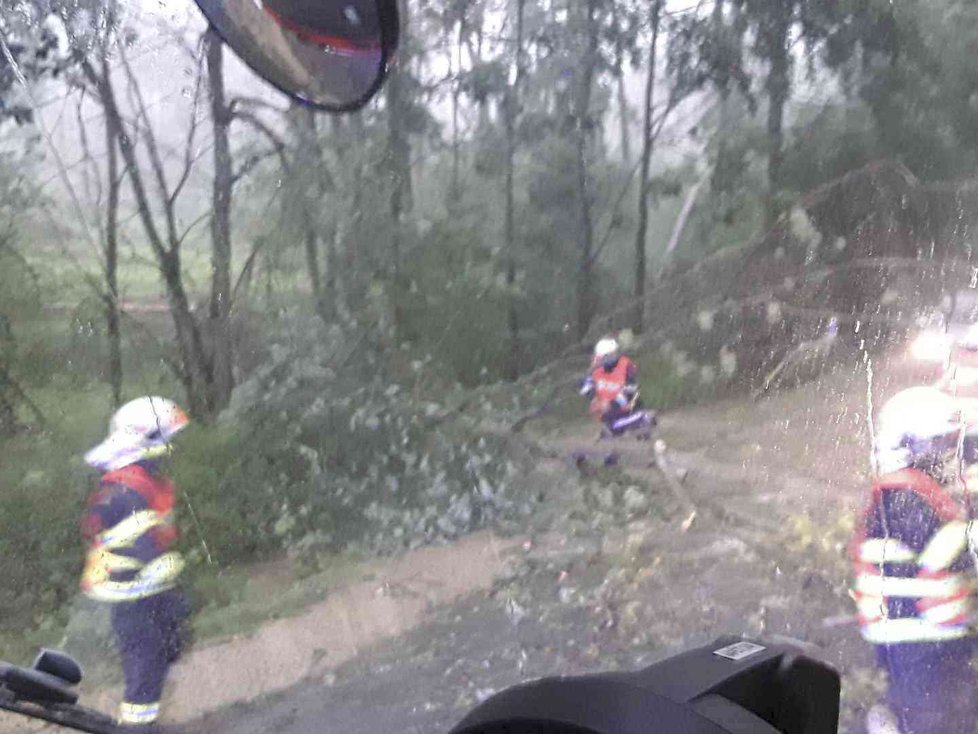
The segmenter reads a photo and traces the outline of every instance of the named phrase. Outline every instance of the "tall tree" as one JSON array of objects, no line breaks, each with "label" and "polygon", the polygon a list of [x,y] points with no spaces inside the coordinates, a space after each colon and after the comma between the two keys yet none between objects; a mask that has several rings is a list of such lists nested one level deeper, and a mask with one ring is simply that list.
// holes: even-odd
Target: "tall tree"
[{"label": "tall tree", "polygon": [[[389,278],[391,291],[393,327],[396,341],[401,341],[404,335],[403,299],[406,288],[403,282],[403,216],[406,210],[410,209],[412,197],[411,184],[411,145],[407,127],[408,94],[407,83],[408,69],[410,61],[408,40],[404,38],[399,64],[389,76],[386,86],[387,127],[388,131],[387,170],[390,187],[389,194],[390,252]],[[399,7],[403,24],[407,26],[408,14],[408,4],[406,0],[401,0]]]},{"label": "tall tree", "polygon": [[507,89],[504,101],[504,112],[506,136],[505,207],[505,243],[506,253],[507,319],[509,342],[506,376],[511,380],[518,376],[520,351],[516,285],[516,266],[517,260],[515,222],[515,160],[517,145],[516,127],[521,102],[520,87],[524,71],[523,57],[525,0],[515,0],[516,28],[513,53],[514,67],[511,83]]},{"label": "tall tree", "polygon": [[[213,367],[204,332],[195,316],[185,284],[181,263],[182,245],[193,224],[181,231],[177,226],[176,205],[196,161],[193,146],[197,125],[196,102],[190,120],[182,170],[176,184],[171,188],[165,177],[161,155],[143,99],[134,75],[123,53],[121,57],[137,108],[137,125],[128,125],[119,104],[108,59],[103,59],[97,66],[88,59],[81,61],[82,72],[96,92],[112,137],[116,140],[137,207],[137,211],[165,285],[180,358],[176,373],[184,386],[190,411],[199,416],[214,415],[220,406],[214,386]],[[158,193],[158,200],[154,205],[146,181],[144,168],[137,151],[138,141],[144,144]]]},{"label": "tall tree", "polygon": [[625,76],[626,58],[634,41],[632,7],[621,0],[612,0],[611,5],[612,18],[610,31],[614,50],[611,69],[614,77],[620,140],[620,153],[622,162],[627,166],[631,163],[631,132],[630,128],[631,112],[625,85]]},{"label": "tall tree", "polygon": [[593,279],[594,245],[588,158],[593,126],[591,114],[591,101],[595,75],[599,63],[598,44],[598,7],[600,0],[587,0],[572,10],[578,17],[578,35],[582,47],[574,87],[572,102],[572,119],[575,156],[576,188],[579,231],[579,262],[577,276],[577,335],[581,340],[585,337],[590,326],[596,304]]},{"label": "tall tree", "polygon": [[644,329],[645,293],[647,264],[647,235],[649,208],[651,189],[649,175],[654,142],[653,128],[654,124],[654,93],[656,81],[657,56],[661,17],[661,0],[650,0],[649,9],[649,30],[650,38],[643,106],[642,147],[638,191],[638,220],[635,243],[635,265],[633,330],[640,334]]},{"label": "tall tree", "polygon": [[[752,35],[752,52],[766,67],[763,88],[767,105],[766,132],[768,190],[766,212],[768,223],[772,223],[781,210],[779,198],[784,185],[782,170],[784,151],[784,119],[785,107],[791,96],[794,61],[793,47],[796,40],[802,41],[807,48],[810,59],[814,57],[815,49],[828,38],[836,34],[838,28],[850,16],[843,4],[826,0],[731,0],[739,18]],[[810,65],[809,70],[814,74],[814,65]]]},{"label": "tall tree", "polygon": [[105,270],[106,290],[105,299],[107,335],[109,347],[109,379],[112,392],[113,404],[117,406],[122,404],[123,370],[118,277],[118,217],[121,180],[118,163],[118,145],[110,124],[106,121],[105,126],[107,172],[106,176],[107,192],[104,235],[105,251]]},{"label": "tall tree", "polygon": [[209,308],[211,352],[211,381],[210,398],[214,410],[220,410],[228,404],[234,385],[232,343],[230,316],[232,304],[232,282],[231,278],[232,258],[231,226],[232,189],[234,181],[229,135],[232,116],[225,94],[223,59],[223,43],[215,31],[210,28],[205,37],[209,96],[214,145],[214,172],[212,186],[211,237],[212,241],[211,276],[211,295]]}]

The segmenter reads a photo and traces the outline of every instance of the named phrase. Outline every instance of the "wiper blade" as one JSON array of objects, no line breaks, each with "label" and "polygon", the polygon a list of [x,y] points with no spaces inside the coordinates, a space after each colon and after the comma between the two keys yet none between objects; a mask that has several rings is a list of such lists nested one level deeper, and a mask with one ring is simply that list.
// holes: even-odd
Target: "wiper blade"
[{"label": "wiper blade", "polygon": [[117,729],[116,722],[112,717],[76,704],[54,703],[43,703],[22,699],[5,687],[0,687],[0,709],[20,714],[24,716],[57,724],[67,728],[92,734],[113,734]]}]

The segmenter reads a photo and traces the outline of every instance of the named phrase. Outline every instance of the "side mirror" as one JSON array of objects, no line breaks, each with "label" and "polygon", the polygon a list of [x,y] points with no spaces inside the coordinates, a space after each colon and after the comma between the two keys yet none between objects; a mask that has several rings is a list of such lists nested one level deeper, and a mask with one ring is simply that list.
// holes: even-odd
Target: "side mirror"
[{"label": "side mirror", "polygon": [[42,649],[29,669],[0,663],[0,685],[22,701],[43,705],[52,704],[75,704],[79,698],[75,687],[82,679],[81,667],[75,660],[65,653],[52,650]]},{"label": "side mirror", "polygon": [[196,0],[197,4],[215,30],[236,55],[268,82],[299,101],[321,109],[337,112],[359,109],[369,101],[381,86],[397,49],[399,30],[397,0]]},{"label": "side mirror", "polygon": [[112,717],[77,704],[78,694],[76,687],[82,680],[82,669],[72,657],[60,651],[42,649],[35,659],[31,667],[19,667],[0,661],[0,710],[12,712],[33,719],[55,723],[59,731],[63,728],[94,733],[117,731],[117,725]]},{"label": "side mirror", "polygon": [[59,651],[47,649],[42,649],[36,657],[32,665],[32,669],[52,675],[71,685],[78,685],[82,679],[82,670],[79,664],[69,655]]}]

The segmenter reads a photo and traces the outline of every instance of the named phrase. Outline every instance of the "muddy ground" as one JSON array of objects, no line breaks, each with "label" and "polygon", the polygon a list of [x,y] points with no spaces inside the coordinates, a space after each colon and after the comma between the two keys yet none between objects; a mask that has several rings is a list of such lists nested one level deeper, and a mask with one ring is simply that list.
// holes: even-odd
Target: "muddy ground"
[{"label": "muddy ground", "polygon": [[889,360],[872,368],[857,360],[814,382],[754,400],[736,399],[674,412],[662,418],[661,435],[669,442],[675,460],[692,470],[685,486],[699,513],[690,528],[683,531],[684,512],[650,464],[648,444],[624,444],[622,468],[577,474],[566,458],[576,447],[594,448],[595,428],[587,421],[530,431],[545,463],[559,480],[543,499],[539,516],[490,589],[430,611],[424,623],[407,634],[381,642],[354,659],[283,692],[212,714],[194,723],[194,732],[444,732],[474,704],[503,687],[540,676],[640,667],[675,651],[727,634],[799,639],[815,645],[819,655],[841,669],[844,683],[842,731],[860,732],[862,716],[882,687],[867,646],[859,639],[847,593],[850,576],[845,547],[868,480],[868,381],[872,372],[875,406],[899,388],[921,379],[901,361]]},{"label": "muddy ground", "polygon": [[872,368],[855,359],[818,380],[756,399],[733,399],[672,412],[662,417],[660,430],[676,462],[691,469],[685,487],[698,512],[691,526],[684,528],[685,511],[651,465],[651,445],[632,441],[618,446],[624,459],[620,468],[578,472],[567,458],[577,447],[595,448],[595,426],[585,418],[561,426],[543,421],[526,429],[551,480],[527,526],[514,533],[484,532],[445,547],[416,551],[392,562],[385,572],[340,591],[296,617],[278,620],[253,635],[194,650],[175,672],[168,715],[194,733],[445,732],[472,706],[503,687],[540,676],[635,668],[725,634],[805,640],[843,673],[843,732],[860,732],[862,716],[883,686],[856,628],[847,591],[851,576],[845,548],[868,481],[868,378],[872,371],[874,404],[921,377],[894,358]]}]

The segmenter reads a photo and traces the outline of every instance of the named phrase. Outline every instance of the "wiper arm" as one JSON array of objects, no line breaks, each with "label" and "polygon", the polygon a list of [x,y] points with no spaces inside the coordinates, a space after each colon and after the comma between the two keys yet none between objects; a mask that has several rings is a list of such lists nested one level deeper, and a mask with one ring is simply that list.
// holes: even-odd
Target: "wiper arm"
[{"label": "wiper arm", "polygon": [[113,718],[91,709],[86,708],[77,704],[39,703],[19,698],[8,689],[0,686],[0,709],[20,714],[24,716],[57,724],[66,728],[93,734],[112,734],[117,731],[117,724]]}]

